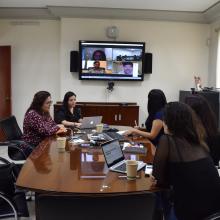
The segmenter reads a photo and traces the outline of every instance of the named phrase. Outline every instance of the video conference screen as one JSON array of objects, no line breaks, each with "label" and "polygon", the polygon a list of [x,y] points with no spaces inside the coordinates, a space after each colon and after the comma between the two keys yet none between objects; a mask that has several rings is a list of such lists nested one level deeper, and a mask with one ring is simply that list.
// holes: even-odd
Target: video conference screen
[{"label": "video conference screen", "polygon": [[104,42],[84,41],[80,41],[79,47],[80,51],[80,79],[115,80],[133,80],[138,81],[143,80],[143,72],[142,68],[143,64],[143,56],[145,49],[145,43],[141,43],[113,42]]}]

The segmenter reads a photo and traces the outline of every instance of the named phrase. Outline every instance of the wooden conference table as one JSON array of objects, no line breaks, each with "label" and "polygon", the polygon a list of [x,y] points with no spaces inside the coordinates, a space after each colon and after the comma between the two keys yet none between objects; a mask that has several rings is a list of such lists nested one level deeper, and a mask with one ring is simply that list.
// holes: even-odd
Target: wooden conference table
[{"label": "wooden conference table", "polygon": [[[104,156],[100,147],[82,147],[68,143],[65,152],[58,152],[56,137],[49,137],[42,141],[28,158],[23,166],[16,183],[17,186],[40,193],[47,192],[70,193],[126,193],[146,191],[155,191],[156,189],[152,184],[151,179],[145,176],[144,170],[138,172],[138,178],[133,181],[128,181],[125,175],[118,173],[109,171],[104,159]],[[152,162],[153,158],[151,150],[152,145],[150,141],[144,138],[138,138],[133,141],[143,144],[147,149],[147,154],[125,154],[126,159],[134,159],[141,160],[148,163]]]}]

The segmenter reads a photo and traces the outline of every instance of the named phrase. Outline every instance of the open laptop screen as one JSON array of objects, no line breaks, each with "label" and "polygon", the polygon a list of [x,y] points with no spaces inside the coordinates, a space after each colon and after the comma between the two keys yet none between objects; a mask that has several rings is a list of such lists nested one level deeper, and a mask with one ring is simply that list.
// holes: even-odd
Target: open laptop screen
[{"label": "open laptop screen", "polygon": [[94,116],[90,117],[83,117],[81,126],[80,128],[82,129],[95,128],[97,124],[100,124],[102,120],[102,116]]},{"label": "open laptop screen", "polygon": [[109,167],[113,166],[113,165],[122,160],[124,160],[124,156],[119,143],[118,140],[112,140],[112,141],[105,143],[102,145],[103,154],[104,154],[106,162],[108,166]]}]

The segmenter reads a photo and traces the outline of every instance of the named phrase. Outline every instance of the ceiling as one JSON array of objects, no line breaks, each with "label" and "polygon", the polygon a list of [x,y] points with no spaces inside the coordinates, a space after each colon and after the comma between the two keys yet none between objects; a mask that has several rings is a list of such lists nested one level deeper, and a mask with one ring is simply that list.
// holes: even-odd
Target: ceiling
[{"label": "ceiling", "polygon": [[110,8],[131,9],[140,9],[157,10],[180,11],[201,12],[205,11],[220,1],[216,0],[137,0],[133,1],[123,0],[18,0],[0,0],[0,7],[18,7],[25,8],[23,7],[39,8],[45,8],[48,6],[60,6],[83,7]]},{"label": "ceiling", "polygon": [[41,19],[58,20],[62,18],[83,18],[106,19],[118,19],[147,20],[170,21],[182,22],[205,23],[211,23],[220,20],[220,1],[216,0],[135,0],[131,1],[125,0],[0,0],[0,19]]}]

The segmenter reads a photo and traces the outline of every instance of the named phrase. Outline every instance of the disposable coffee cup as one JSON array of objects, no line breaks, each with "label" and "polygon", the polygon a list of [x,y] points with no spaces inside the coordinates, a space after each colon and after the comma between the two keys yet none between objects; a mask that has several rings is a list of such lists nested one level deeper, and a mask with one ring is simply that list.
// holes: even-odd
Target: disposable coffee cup
[{"label": "disposable coffee cup", "polygon": [[126,165],[127,179],[130,180],[135,180],[137,175],[137,171],[138,165],[137,161],[133,160],[128,160],[126,161]]},{"label": "disposable coffee cup", "polygon": [[97,124],[96,127],[96,132],[98,133],[102,133],[103,131],[103,124]]},{"label": "disposable coffee cup", "polygon": [[57,147],[59,152],[65,152],[66,141],[66,137],[58,137],[57,140]]}]

